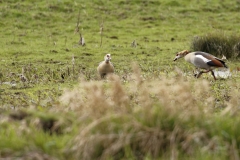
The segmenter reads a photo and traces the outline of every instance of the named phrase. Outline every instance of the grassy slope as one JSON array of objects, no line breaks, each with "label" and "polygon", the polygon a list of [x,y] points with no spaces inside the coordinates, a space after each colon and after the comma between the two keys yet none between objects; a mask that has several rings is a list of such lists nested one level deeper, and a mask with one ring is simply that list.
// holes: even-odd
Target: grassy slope
[{"label": "grassy slope", "polygon": [[[73,120],[79,115],[68,113],[52,115],[49,111],[59,105],[58,99],[65,87],[72,88],[80,79],[97,80],[96,65],[102,60],[105,53],[111,53],[116,72],[120,77],[128,76],[131,72],[131,64],[134,60],[140,65],[143,77],[153,79],[162,76],[167,76],[171,78],[175,76],[175,66],[179,67],[185,74],[190,75],[192,71],[192,67],[184,62],[173,63],[172,60],[176,52],[185,49],[189,49],[191,40],[195,35],[204,35],[205,33],[222,31],[235,34],[239,34],[239,3],[235,1],[192,1],[127,1],[123,0],[109,1],[67,1],[34,1],[28,0],[19,2],[12,1],[0,1],[0,14],[3,19],[0,23],[1,40],[0,61],[0,82],[7,82],[14,81],[18,84],[14,87],[4,84],[0,85],[0,107],[8,111],[12,108],[34,108],[24,122],[14,122],[8,123],[8,114],[2,113],[1,126],[6,129],[1,131],[1,138],[3,142],[0,146],[3,151],[0,155],[4,157],[9,155],[18,156],[29,156],[24,152],[32,152],[36,154],[46,153],[48,155],[64,159],[65,153],[59,154],[59,150],[64,150],[65,145],[77,132],[77,128],[84,124]],[[225,106],[226,96],[230,90],[237,86],[239,79],[237,73],[232,79],[225,81],[212,82],[210,90],[215,100],[221,101],[214,106]],[[56,136],[49,135],[43,131],[36,132],[40,129],[48,128],[48,124],[43,123],[45,118],[58,122],[63,128],[63,134]],[[78,46],[79,35],[74,33],[78,16],[80,12],[80,31],[86,40],[86,47]],[[31,82],[26,84],[21,83],[18,74],[22,73],[24,67],[24,73]],[[100,48],[100,25],[103,21],[104,28],[103,33],[103,44]],[[229,60],[229,66],[233,70],[239,65],[233,60]],[[130,47],[134,39],[139,45],[135,48]],[[72,58],[73,54],[75,58],[74,74],[73,72]],[[211,80],[210,75],[204,75],[203,79]],[[24,128],[18,127],[19,123],[27,123],[19,125]],[[190,82],[196,80],[187,78]],[[67,127],[70,123],[71,128]],[[64,83],[62,77],[64,75]],[[19,134],[22,138],[18,138]]]}]

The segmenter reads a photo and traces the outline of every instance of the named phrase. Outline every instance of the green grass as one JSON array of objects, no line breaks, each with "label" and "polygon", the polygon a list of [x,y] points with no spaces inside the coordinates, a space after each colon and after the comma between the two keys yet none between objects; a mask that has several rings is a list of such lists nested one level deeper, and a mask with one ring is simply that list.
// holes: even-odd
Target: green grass
[{"label": "green grass", "polygon": [[[0,23],[0,136],[0,158],[12,158],[33,159],[40,156],[49,159],[151,159],[224,159],[235,159],[239,156],[240,142],[238,135],[239,110],[239,64],[237,59],[227,57],[227,63],[233,75],[228,79],[213,80],[210,74],[205,74],[199,79],[193,78],[192,72],[194,67],[182,60],[178,62],[173,62],[176,52],[186,49],[191,49],[194,37],[203,37],[212,33],[223,33],[227,35],[239,35],[239,9],[240,5],[239,1],[197,0],[178,1],[174,0],[134,0],[130,1],[124,0],[109,1],[105,0],[73,1],[66,0],[52,1],[34,1],[30,0],[20,1],[12,0],[8,1],[2,0],[0,4],[0,15],[3,20]],[[120,78],[112,77],[106,81],[100,81],[96,72],[96,68],[106,53],[111,53],[116,75]],[[86,41],[86,46],[79,46],[80,32]],[[27,78],[28,82],[21,82],[19,75],[23,73]],[[130,46],[134,39],[137,43],[136,47]],[[100,29],[103,23],[102,42],[102,47]],[[79,18],[79,32],[75,32]],[[73,55],[75,58],[74,65],[72,59]]]}]

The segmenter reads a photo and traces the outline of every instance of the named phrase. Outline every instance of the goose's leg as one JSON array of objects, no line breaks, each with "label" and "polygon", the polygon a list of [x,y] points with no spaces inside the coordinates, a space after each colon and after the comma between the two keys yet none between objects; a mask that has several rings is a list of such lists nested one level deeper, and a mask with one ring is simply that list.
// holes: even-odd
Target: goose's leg
[{"label": "goose's leg", "polygon": [[199,78],[200,77],[202,73],[206,73],[211,72],[211,73],[214,78],[215,81],[216,79],[216,78],[214,74],[213,70],[207,70],[205,71],[201,71],[197,76],[196,74],[196,78]]},{"label": "goose's leg", "polygon": [[101,76],[102,80],[103,79],[106,77],[106,73],[103,73]]},{"label": "goose's leg", "polygon": [[198,78],[203,74],[201,73],[205,73],[202,71],[201,71],[197,74],[195,74],[195,77]]},{"label": "goose's leg", "polygon": [[207,73],[211,71],[212,75],[213,75],[215,80],[216,80],[215,76],[212,70],[208,70],[204,71],[201,71],[194,77],[199,78],[202,74],[203,73]]},{"label": "goose's leg", "polygon": [[215,81],[216,79],[216,78],[214,74],[213,70],[211,70],[211,73],[214,78]]},{"label": "goose's leg", "polygon": [[193,70],[194,77],[197,77],[195,78],[199,77],[200,76],[198,75],[203,73],[199,73],[202,71],[198,68],[195,68],[194,72]]}]

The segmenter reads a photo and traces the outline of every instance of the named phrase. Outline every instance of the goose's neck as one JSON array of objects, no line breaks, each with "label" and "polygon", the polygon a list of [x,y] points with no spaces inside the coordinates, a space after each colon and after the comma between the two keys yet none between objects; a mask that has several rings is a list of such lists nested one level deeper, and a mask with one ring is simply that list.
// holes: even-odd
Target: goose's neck
[{"label": "goose's neck", "polygon": [[186,55],[185,54],[184,58],[187,62],[191,62],[191,55],[193,54],[190,53]]}]

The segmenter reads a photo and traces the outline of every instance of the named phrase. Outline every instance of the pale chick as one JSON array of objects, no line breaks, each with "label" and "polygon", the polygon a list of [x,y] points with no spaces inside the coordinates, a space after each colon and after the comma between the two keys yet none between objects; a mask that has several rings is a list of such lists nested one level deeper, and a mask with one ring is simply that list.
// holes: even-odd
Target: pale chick
[{"label": "pale chick", "polygon": [[196,78],[198,78],[200,77],[202,73],[206,73],[211,72],[211,73],[215,80],[216,80],[216,78],[214,74],[213,69],[223,67],[228,68],[224,61],[208,53],[202,52],[200,51],[190,52],[186,50],[184,50],[182,51],[177,53],[175,59],[174,57],[174,61],[175,61],[180,58],[184,57],[187,62],[191,63],[198,68],[203,69],[204,69],[204,71],[200,71],[196,76]]},{"label": "pale chick", "polygon": [[114,73],[114,67],[112,63],[110,62],[111,58],[111,54],[106,54],[104,58],[104,61],[100,62],[98,68],[97,66],[97,70],[101,78],[103,78],[108,74]]}]

